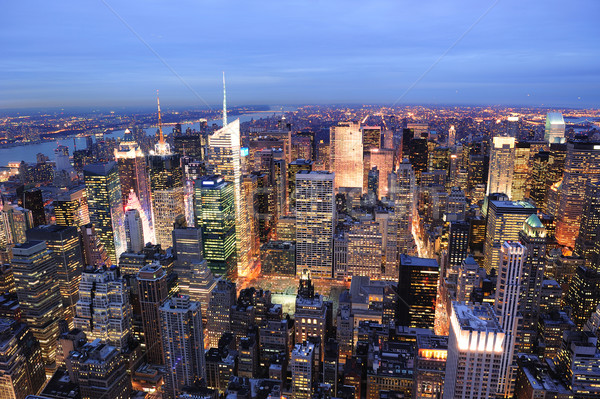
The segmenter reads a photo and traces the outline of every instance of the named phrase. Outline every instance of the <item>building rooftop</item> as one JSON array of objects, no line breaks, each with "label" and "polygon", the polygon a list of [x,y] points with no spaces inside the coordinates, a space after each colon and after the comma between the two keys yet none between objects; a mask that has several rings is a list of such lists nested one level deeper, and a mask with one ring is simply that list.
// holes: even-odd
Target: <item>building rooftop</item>
[{"label": "building rooftop", "polygon": [[440,268],[436,259],[427,258],[423,258],[401,254],[400,259],[400,265],[409,265],[419,267]]},{"label": "building rooftop", "polygon": [[452,302],[454,312],[458,321],[461,330],[494,332],[503,332],[493,309],[490,304],[476,305],[468,305],[463,302]]}]

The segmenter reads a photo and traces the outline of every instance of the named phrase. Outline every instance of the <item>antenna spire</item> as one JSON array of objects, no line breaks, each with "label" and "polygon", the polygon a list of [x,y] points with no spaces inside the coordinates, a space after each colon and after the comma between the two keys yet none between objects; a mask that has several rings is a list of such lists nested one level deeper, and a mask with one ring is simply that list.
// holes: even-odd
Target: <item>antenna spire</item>
[{"label": "antenna spire", "polygon": [[223,126],[224,128],[227,124],[227,117],[226,98],[226,91],[225,78],[225,74],[223,70]]},{"label": "antenna spire", "polygon": [[157,99],[158,113],[158,117],[159,137],[159,142],[160,144],[164,144],[164,138],[162,128],[162,123],[160,106],[159,97],[159,92],[157,89]]}]

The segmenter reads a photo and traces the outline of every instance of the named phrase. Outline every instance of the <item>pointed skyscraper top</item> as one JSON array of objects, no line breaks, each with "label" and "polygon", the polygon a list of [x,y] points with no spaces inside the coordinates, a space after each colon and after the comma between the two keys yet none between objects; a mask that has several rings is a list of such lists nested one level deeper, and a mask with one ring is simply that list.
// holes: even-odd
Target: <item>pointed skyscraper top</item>
[{"label": "pointed skyscraper top", "polygon": [[161,145],[164,144],[164,138],[162,128],[161,112],[160,107],[159,96],[159,92],[157,89],[157,100],[158,114],[158,118],[159,138],[159,142]]},{"label": "pointed skyscraper top", "polygon": [[226,98],[226,93],[225,74],[223,70],[223,126],[224,128],[227,124],[227,117]]}]

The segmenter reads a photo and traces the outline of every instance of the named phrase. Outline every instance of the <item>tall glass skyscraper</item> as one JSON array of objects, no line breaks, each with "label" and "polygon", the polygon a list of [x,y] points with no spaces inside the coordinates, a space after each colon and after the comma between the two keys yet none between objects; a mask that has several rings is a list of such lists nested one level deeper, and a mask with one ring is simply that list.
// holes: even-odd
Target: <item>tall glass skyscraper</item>
[{"label": "tall glass skyscraper", "polygon": [[548,113],[546,119],[544,140],[550,144],[559,143],[563,143],[565,140],[565,124],[564,119],[561,113],[556,112],[554,113]]},{"label": "tall glass skyscraper", "polygon": [[120,183],[117,165],[115,162],[108,162],[86,165],[84,168],[84,179],[86,186],[90,219],[94,226],[100,241],[103,245],[107,253],[112,264],[116,264],[120,254],[124,252],[126,247],[125,241],[124,216]]},{"label": "tall glass skyscraper", "polygon": [[196,224],[201,230],[204,256],[211,271],[216,274],[236,277],[238,270],[236,260],[236,224],[234,202],[234,185],[226,181],[220,176],[213,175],[196,182],[195,189],[195,207]]}]

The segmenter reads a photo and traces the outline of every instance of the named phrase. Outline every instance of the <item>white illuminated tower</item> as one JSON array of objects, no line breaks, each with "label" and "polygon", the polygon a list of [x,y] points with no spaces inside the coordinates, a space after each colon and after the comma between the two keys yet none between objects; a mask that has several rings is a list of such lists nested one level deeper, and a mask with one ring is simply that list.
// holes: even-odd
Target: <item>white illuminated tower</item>
[{"label": "white illuminated tower", "polygon": [[555,112],[557,113],[548,113],[546,117],[545,132],[544,139],[547,143],[551,144],[556,143],[565,143],[565,124],[564,119],[561,113]]},{"label": "white illuminated tower", "polygon": [[350,187],[363,188],[363,142],[362,131],[360,128],[360,123],[350,122],[341,122],[336,126],[330,128],[330,159],[331,170],[335,172],[335,187],[336,191],[341,187]]},{"label": "white illuminated tower", "polygon": [[507,398],[512,398],[516,376],[516,362],[514,362],[515,348],[519,343],[517,339],[518,329],[521,324],[522,316],[519,304],[522,287],[522,279],[523,267],[526,256],[526,248],[518,242],[503,242],[498,269],[498,280],[494,308],[499,320],[500,325],[506,336],[503,355],[500,367],[500,374],[498,384],[498,393]]},{"label": "white illuminated tower", "polygon": [[[152,214],[151,197],[149,187],[148,165],[144,154],[138,144],[133,138],[132,132],[125,130],[123,138],[119,145],[114,151],[115,160],[118,164],[119,176],[121,187],[123,207],[130,208],[134,205],[138,211],[146,217],[148,224],[144,226],[145,239],[149,242],[155,243],[154,229],[152,223]],[[131,195],[132,191],[135,195],[137,203],[131,204]]]},{"label": "white illuminated tower", "polygon": [[514,168],[515,138],[511,137],[498,136],[493,138],[493,145],[491,149],[487,190],[486,195],[493,193],[501,193],[506,194],[510,199],[511,195],[511,190]]},{"label": "white illuminated tower", "polygon": [[451,325],[448,347],[443,399],[486,399],[495,397],[500,373],[500,361],[503,355],[505,344],[505,334],[500,326],[492,308],[490,304],[476,305],[470,305],[460,302],[452,302]]},{"label": "white illuminated tower", "polygon": [[[146,213],[137,196],[134,191],[130,191],[127,204],[126,204],[124,209],[126,213],[133,210],[137,211],[139,218],[139,222],[141,226],[142,230],[141,241],[143,247],[146,242],[154,242],[154,232],[151,226],[151,217]],[[133,252],[139,252],[138,250]],[[129,240],[128,243],[129,246]]]},{"label": "white illuminated tower", "polygon": [[139,211],[136,209],[130,209],[125,211],[125,227],[127,247],[127,252],[137,253],[141,252],[144,246],[144,234],[143,229],[142,222]]},{"label": "white illuminated tower", "polygon": [[456,144],[456,130],[454,126],[455,125],[451,125],[448,132],[448,146],[449,148],[453,148]]},{"label": "white illuminated tower", "polygon": [[223,73],[223,87],[224,91],[223,104],[223,127],[212,134],[208,139],[208,152],[210,172],[215,175],[221,175],[225,180],[233,184],[234,190],[235,215],[236,221],[237,276],[244,276],[250,273],[252,266],[250,253],[251,243],[251,235],[248,221],[247,206],[244,206],[246,198],[243,194],[242,189],[241,157],[240,150],[240,123],[239,118],[229,124],[227,121],[226,98],[225,77]]}]

